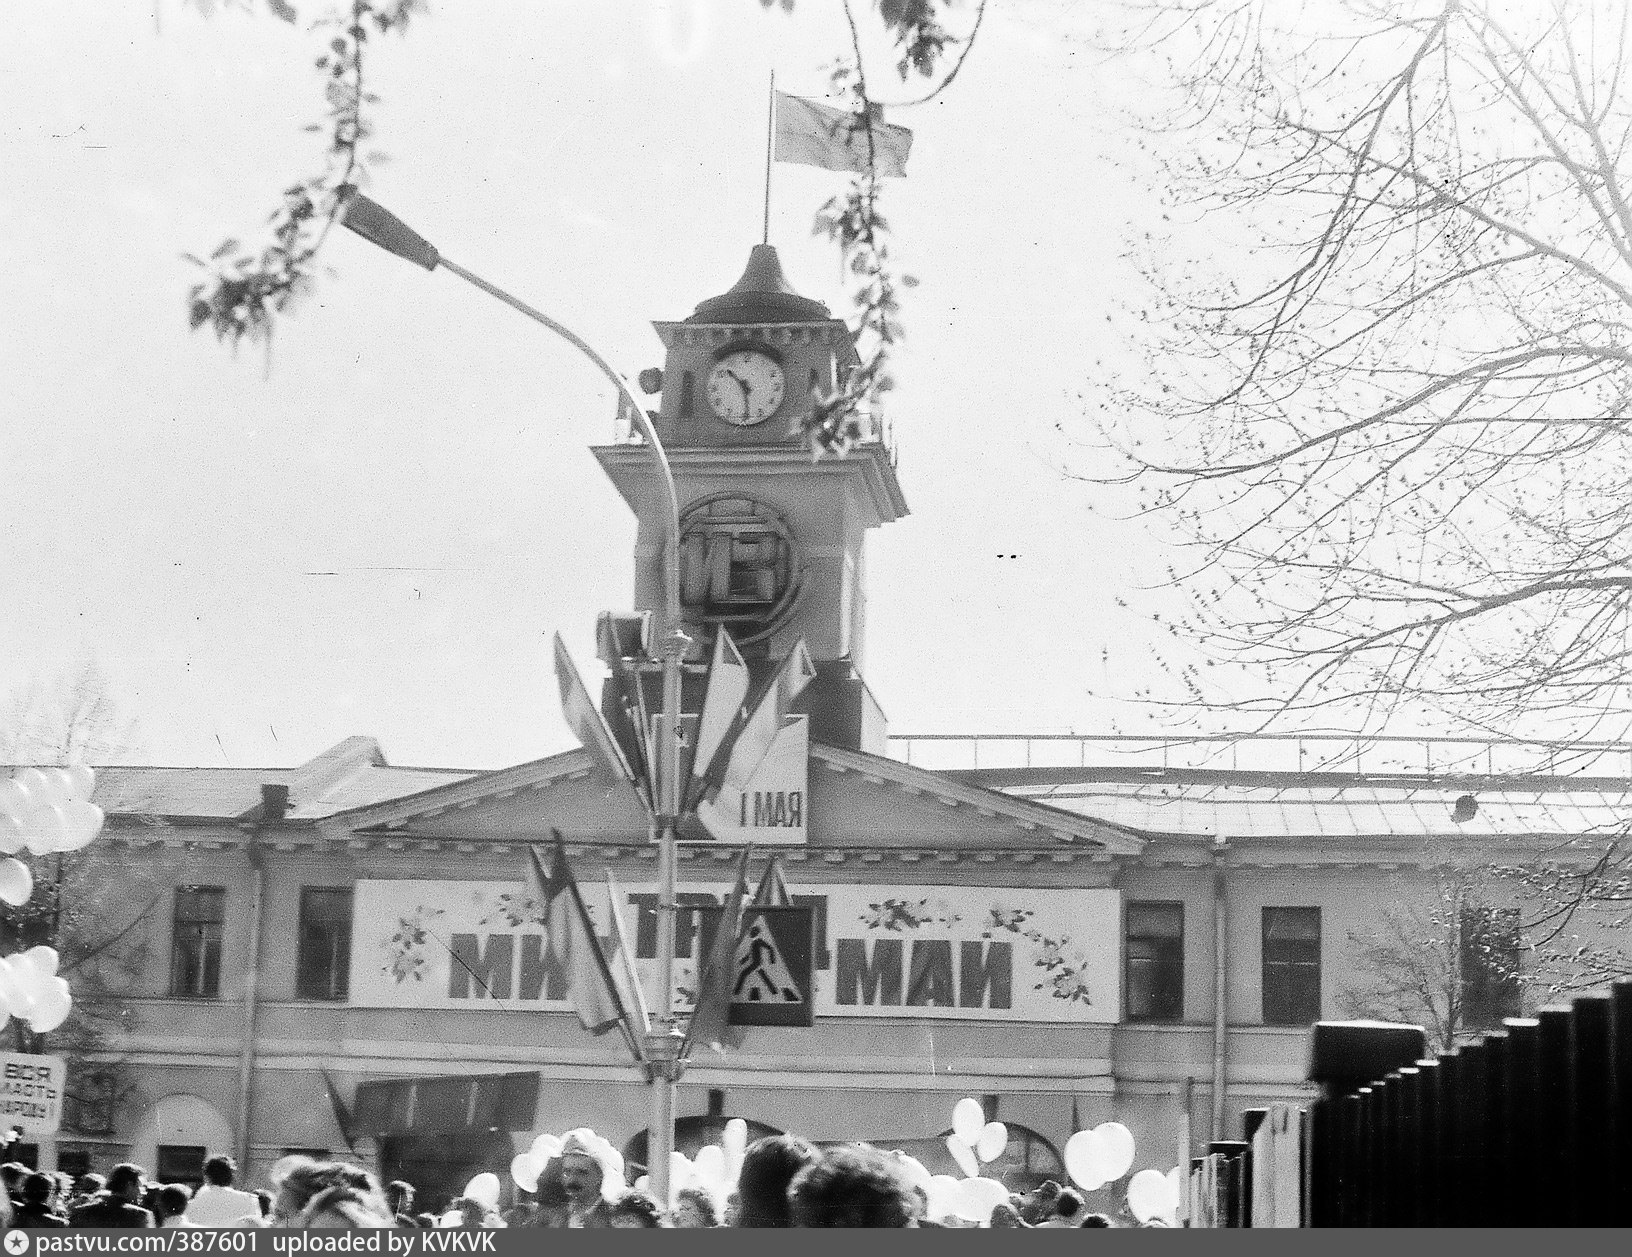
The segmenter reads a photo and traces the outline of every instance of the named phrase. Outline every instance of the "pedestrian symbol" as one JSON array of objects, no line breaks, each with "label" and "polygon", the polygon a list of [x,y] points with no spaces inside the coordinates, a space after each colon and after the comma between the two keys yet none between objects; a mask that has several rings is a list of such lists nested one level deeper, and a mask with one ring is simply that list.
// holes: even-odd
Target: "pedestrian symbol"
[{"label": "pedestrian symbol", "polygon": [[736,954],[736,976],[733,988],[733,1002],[802,1002],[806,998],[782,959],[774,937],[768,924],[762,916],[755,916],[746,926]]},{"label": "pedestrian symbol", "polygon": [[812,973],[814,916],[810,906],[751,905],[745,910],[733,968],[731,1023],[741,1025],[809,1026],[813,1024]]}]

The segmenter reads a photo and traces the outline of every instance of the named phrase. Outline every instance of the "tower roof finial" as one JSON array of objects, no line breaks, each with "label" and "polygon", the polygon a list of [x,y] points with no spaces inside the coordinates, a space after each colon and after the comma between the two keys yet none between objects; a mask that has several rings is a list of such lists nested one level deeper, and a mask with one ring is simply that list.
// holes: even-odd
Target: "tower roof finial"
[{"label": "tower roof finial", "polygon": [[687,322],[718,323],[805,322],[830,319],[830,312],[822,302],[799,295],[785,279],[776,249],[767,243],[754,245],[742,277],[725,293],[701,302]]}]

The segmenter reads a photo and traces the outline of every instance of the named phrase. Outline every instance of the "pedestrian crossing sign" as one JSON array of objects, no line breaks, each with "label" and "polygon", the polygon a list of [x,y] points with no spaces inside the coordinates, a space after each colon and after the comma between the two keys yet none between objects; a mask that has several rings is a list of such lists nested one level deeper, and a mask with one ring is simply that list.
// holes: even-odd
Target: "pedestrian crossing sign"
[{"label": "pedestrian crossing sign", "polygon": [[810,906],[768,906],[750,905],[745,908],[733,967],[730,1024],[811,1027],[814,1016],[813,968],[814,942],[814,912]]}]

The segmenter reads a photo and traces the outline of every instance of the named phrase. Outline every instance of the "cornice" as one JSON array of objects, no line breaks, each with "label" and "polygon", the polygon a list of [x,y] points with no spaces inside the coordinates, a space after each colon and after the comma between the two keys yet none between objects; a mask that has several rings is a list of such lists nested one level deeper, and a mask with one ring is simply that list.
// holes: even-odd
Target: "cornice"
[{"label": "cornice", "polygon": [[[676,445],[666,451],[674,472],[746,477],[762,482],[767,478],[786,474],[808,480],[811,476],[853,478],[861,483],[878,522],[887,524],[908,515],[909,509],[887,449],[881,441],[862,442],[843,457],[814,461],[801,444],[772,445],[710,446]],[[655,474],[651,456],[642,443],[593,446],[590,450],[622,492],[619,476],[645,477]]]},{"label": "cornice", "polygon": [[758,342],[781,346],[808,344],[853,348],[853,340],[844,322],[831,320],[770,324],[654,322],[653,326],[666,347],[713,347],[729,343]]}]

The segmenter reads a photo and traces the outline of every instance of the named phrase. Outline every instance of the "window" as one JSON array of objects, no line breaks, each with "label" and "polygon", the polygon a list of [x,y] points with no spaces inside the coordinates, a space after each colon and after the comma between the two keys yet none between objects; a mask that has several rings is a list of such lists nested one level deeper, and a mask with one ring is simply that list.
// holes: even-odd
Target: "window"
[{"label": "window", "polygon": [[332,888],[304,887],[301,892],[296,988],[297,998],[344,1001],[348,996],[349,950],[352,921],[353,890],[349,887]]},{"label": "window", "polygon": [[1472,900],[1461,905],[1459,913],[1459,944],[1461,984],[1461,1025],[1468,1030],[1501,1029],[1502,1019],[1520,1015],[1519,954],[1519,922],[1516,908],[1496,908]]},{"label": "window", "polygon": [[63,1125],[84,1135],[100,1136],[111,1135],[114,1130],[114,1111],[118,1088],[116,1079],[112,1073],[80,1069],[71,1070],[63,1103]]},{"label": "window", "polygon": [[1312,907],[1265,907],[1262,913],[1262,1019],[1265,1025],[1296,1026],[1307,1025],[1319,1020],[1321,1004],[1320,962],[1320,909]]},{"label": "window", "polygon": [[204,1146],[181,1145],[158,1145],[156,1179],[161,1184],[182,1183],[195,1190],[203,1183],[203,1168],[207,1150]]},{"label": "window", "polygon": [[175,997],[212,998],[219,994],[221,949],[225,894],[221,887],[177,887],[174,910],[170,994]]},{"label": "window", "polygon": [[1125,918],[1125,976],[1127,1020],[1143,1022],[1177,1022],[1183,1020],[1183,905],[1178,902],[1128,903]]}]

